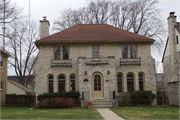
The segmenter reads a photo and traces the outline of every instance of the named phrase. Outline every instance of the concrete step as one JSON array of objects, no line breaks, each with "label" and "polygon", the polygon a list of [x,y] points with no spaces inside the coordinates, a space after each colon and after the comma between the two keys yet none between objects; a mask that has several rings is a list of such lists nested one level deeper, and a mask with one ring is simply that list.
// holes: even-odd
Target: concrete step
[{"label": "concrete step", "polygon": [[89,101],[93,103],[92,104],[91,108],[109,108],[113,107],[112,102],[110,101],[106,101],[102,100],[98,101],[100,100],[96,101]]},{"label": "concrete step", "polygon": [[91,108],[110,108],[114,106],[111,105],[92,105]]}]

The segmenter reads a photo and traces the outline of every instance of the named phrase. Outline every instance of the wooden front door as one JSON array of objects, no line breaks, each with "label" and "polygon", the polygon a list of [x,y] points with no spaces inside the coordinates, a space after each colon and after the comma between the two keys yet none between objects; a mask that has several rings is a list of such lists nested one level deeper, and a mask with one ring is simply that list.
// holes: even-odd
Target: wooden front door
[{"label": "wooden front door", "polygon": [[93,78],[92,82],[93,80],[92,85],[92,93],[93,91],[92,97],[95,98],[103,98],[103,80],[101,75],[97,73],[98,74],[94,74],[93,77]]}]

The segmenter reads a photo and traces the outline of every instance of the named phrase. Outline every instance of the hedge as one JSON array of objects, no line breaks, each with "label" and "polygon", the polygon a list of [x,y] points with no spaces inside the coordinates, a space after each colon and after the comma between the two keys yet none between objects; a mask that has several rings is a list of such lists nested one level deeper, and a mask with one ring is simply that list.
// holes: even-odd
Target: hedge
[{"label": "hedge", "polygon": [[44,93],[37,96],[37,99],[40,103],[42,99],[47,98],[63,97],[68,97],[76,99],[75,100],[79,99],[80,94],[78,90],[78,92],[76,91],[77,92],[71,91],[67,92],[63,92],[49,93]]},{"label": "hedge", "polygon": [[153,93],[151,92],[153,91],[135,91],[131,92],[127,92],[130,93],[131,101],[130,99],[130,104],[137,105],[150,105],[156,97],[157,96]]}]

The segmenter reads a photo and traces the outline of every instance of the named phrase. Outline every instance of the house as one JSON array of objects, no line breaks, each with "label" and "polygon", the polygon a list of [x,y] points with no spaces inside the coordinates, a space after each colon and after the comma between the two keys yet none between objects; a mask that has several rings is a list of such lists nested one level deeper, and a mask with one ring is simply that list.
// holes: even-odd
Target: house
[{"label": "house", "polygon": [[162,90],[160,91],[164,91],[164,86],[163,73],[156,73],[157,85],[157,91]]},{"label": "house", "polygon": [[[29,76],[31,77],[25,76],[24,75],[24,79],[26,83],[29,78],[30,80],[28,82],[27,88],[33,91],[35,91],[35,76]],[[18,83],[21,84],[19,80],[18,76],[8,76],[8,80],[10,80]]]},{"label": "house", "polygon": [[[132,33],[106,24],[82,24],[76,25],[72,27],[49,36],[49,21],[44,18],[44,20],[41,20],[41,39],[36,41],[35,43],[39,50],[39,54],[38,59],[36,65],[36,95],[44,93],[52,92],[71,91],[80,91],[80,99],[84,98],[84,102],[101,100],[106,101],[111,101],[113,93],[117,95],[122,92],[141,90],[151,90],[156,94],[156,82],[155,75],[150,74],[147,66],[154,66],[155,62],[151,55],[151,46],[155,40],[149,38]],[[155,73],[154,69],[151,71]]]},{"label": "house", "polygon": [[173,14],[176,12],[171,12],[168,18],[167,17],[168,29],[168,36],[165,47],[164,52],[162,59],[163,67],[164,76],[163,79],[164,79],[166,88],[163,89],[165,89],[166,97],[168,97],[169,104],[172,105],[179,105],[179,82],[180,76],[179,78],[180,72],[180,22],[176,22],[176,16]]},{"label": "house", "polygon": [[6,52],[0,49],[0,76],[1,86],[0,90],[1,92],[1,106],[5,106],[6,100],[7,85],[7,61],[9,56],[10,58],[10,55]]},{"label": "house", "polygon": [[7,94],[12,94],[21,95],[25,94],[23,95],[32,94],[36,94],[31,90],[16,82],[15,81],[7,80]]}]

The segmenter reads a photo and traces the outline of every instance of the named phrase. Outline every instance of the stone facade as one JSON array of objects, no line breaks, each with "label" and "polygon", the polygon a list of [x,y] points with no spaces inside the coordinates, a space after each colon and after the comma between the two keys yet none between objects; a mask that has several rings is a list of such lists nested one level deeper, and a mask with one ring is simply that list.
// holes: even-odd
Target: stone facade
[{"label": "stone facade", "polygon": [[[89,92],[88,96],[86,96],[86,99],[93,100],[92,94],[92,77],[94,73],[99,73],[102,75],[103,83],[103,97],[106,101],[110,99],[109,95],[110,91],[116,91],[116,94],[118,94],[117,87],[117,74],[120,73],[122,74],[123,84],[123,91],[127,93],[127,74],[131,72],[134,76],[134,90],[139,90],[138,74],[141,72],[145,75],[144,84],[144,90],[151,90],[156,94],[156,82],[154,70],[154,60],[151,56],[150,47],[151,44],[136,44],[137,50],[137,57],[141,58],[141,65],[120,65],[120,58],[122,58],[122,44],[114,44],[96,43],[99,47],[99,54],[100,58],[96,59],[92,59],[92,46],[96,44],[89,44],[83,43],[85,44],[68,44],[69,50],[69,56],[72,61],[72,66],[61,66],[51,67],[52,63],[51,60],[54,59],[54,46],[63,46],[63,44],[43,45],[39,46],[39,55],[36,67],[36,95],[48,92],[48,75],[53,75],[53,88],[54,92],[58,92],[58,76],[62,74],[65,76],[66,87],[65,88],[66,91],[70,91],[70,75],[73,74],[75,75],[76,91],[79,91],[82,95],[82,92]],[[88,82],[84,82],[84,79],[88,79]],[[88,73],[85,75],[85,71]],[[109,75],[108,73],[109,70]]]},{"label": "stone facade", "polygon": [[5,52],[1,50],[0,51],[0,56],[1,54],[3,58],[3,62],[2,67],[0,65],[0,80],[2,84],[2,89],[0,90],[1,92],[1,106],[5,106],[6,100],[7,86],[7,60],[9,56],[10,55]]},{"label": "stone facade", "polygon": [[180,72],[180,52],[179,50],[180,46],[179,39],[177,39],[177,36],[180,37],[179,30],[178,32],[175,26],[176,24],[176,17],[173,12],[171,12],[167,20],[168,20],[168,37],[166,45],[164,52],[162,63],[163,61],[164,78],[163,76],[165,89],[166,96],[170,105],[179,105],[179,82],[180,76],[179,78]]}]

